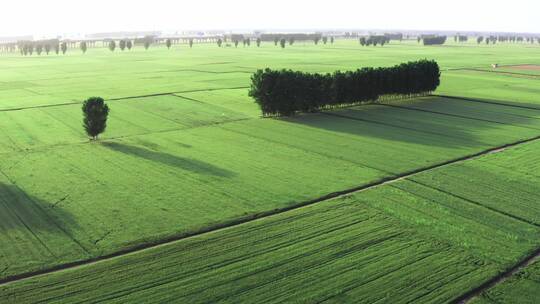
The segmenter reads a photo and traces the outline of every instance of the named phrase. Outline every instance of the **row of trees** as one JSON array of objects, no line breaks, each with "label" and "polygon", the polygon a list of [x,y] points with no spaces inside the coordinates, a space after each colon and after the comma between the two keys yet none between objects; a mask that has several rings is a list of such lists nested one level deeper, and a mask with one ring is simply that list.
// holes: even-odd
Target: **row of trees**
[{"label": "row of trees", "polygon": [[454,37],[454,41],[457,42],[467,42],[468,40],[468,36],[464,35],[455,35]]},{"label": "row of trees", "polygon": [[[283,49],[288,44],[292,46],[296,41],[295,36],[289,34],[288,38],[277,36],[279,35],[270,35],[273,37],[273,41],[275,46],[281,46]],[[237,37],[233,38],[234,47],[238,47],[241,40],[244,46],[245,47],[251,45],[251,38],[242,38]],[[323,40],[321,41],[326,45],[329,41],[332,45],[335,40],[332,36],[329,40],[326,36],[321,38],[321,37],[316,36],[313,41],[314,41],[315,45],[318,45],[319,41]],[[258,48],[264,40],[260,37],[255,39]],[[217,41],[218,48],[222,46],[224,41],[220,37]]]},{"label": "row of trees", "polygon": [[486,44],[493,43],[491,44],[496,44],[498,40],[497,37],[493,36],[487,37],[486,37],[481,36],[477,37],[477,44],[482,44],[480,43],[485,42]]},{"label": "row of trees", "polygon": [[17,47],[22,55],[26,56],[31,55],[35,52],[37,55],[41,55],[44,51],[48,55],[51,51],[58,55],[61,51],[64,55],[67,51],[67,43],[65,42],[60,43],[58,40],[54,39],[55,40],[31,41],[20,41],[17,43]]},{"label": "row of trees", "polygon": [[368,46],[372,45],[375,46],[379,45],[383,46],[388,43],[390,42],[390,38],[388,36],[384,35],[372,35],[368,37],[361,37],[359,40],[360,45],[364,46]]},{"label": "row of trees", "polygon": [[447,39],[447,36],[423,36],[418,38],[418,39],[422,39],[424,45],[441,45],[445,43]]},{"label": "row of trees", "polygon": [[288,70],[273,70],[269,69],[259,70],[251,77],[252,82],[249,94],[260,107],[264,116],[272,115],[285,116],[293,115],[298,112],[312,112],[327,107],[355,104],[379,100],[379,96],[388,95],[406,96],[433,92],[440,85],[440,72],[438,64],[434,61],[426,60],[404,63],[393,67],[377,68],[366,68],[344,72],[338,71],[331,74],[314,74]]}]

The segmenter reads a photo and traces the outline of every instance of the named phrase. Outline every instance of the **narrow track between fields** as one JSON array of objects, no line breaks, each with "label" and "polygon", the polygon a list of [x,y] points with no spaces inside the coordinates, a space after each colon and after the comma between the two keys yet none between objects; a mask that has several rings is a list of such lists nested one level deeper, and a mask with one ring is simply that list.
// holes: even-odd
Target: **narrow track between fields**
[{"label": "narrow track between fields", "polygon": [[[413,170],[397,175],[385,177],[375,182],[327,194],[317,198],[289,206],[243,217],[233,220],[204,228],[200,230],[183,233],[172,237],[149,243],[144,243],[112,253],[97,257],[63,264],[48,268],[30,272],[10,276],[0,280],[0,285],[4,285],[13,282],[70,269],[97,263],[115,258],[119,258],[126,255],[157,247],[199,235],[224,229],[278,214],[297,209],[353,193],[367,190],[387,184],[425,172],[476,158],[490,153],[497,152],[526,143],[536,141],[540,139],[540,135],[531,138],[525,139],[491,148],[451,160]],[[521,261],[509,270],[527,262]],[[489,281],[498,281],[494,278],[482,285],[489,285]],[[467,293],[468,294],[473,294],[474,290]]]},{"label": "narrow track between fields", "polygon": [[496,286],[501,283],[502,283],[511,277],[519,271],[523,269],[529,265],[533,262],[540,258],[540,248],[537,248],[533,253],[529,255],[518,263],[514,265],[502,273],[485,282],[481,285],[471,290],[459,297],[450,303],[463,304],[468,303],[476,297],[480,295],[485,291]]}]

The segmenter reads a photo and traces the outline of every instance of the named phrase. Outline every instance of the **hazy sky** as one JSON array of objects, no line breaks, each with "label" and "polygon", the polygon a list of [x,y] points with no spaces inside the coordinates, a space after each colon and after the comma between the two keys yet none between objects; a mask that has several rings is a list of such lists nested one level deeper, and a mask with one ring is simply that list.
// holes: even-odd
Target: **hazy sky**
[{"label": "hazy sky", "polygon": [[368,1],[352,0],[274,0],[270,1],[226,0],[221,1],[199,0],[180,1],[176,0],[94,0],[90,1],[72,0],[8,0],[1,3],[0,20],[0,36],[26,34],[44,35],[70,33],[87,33],[108,31],[206,29],[285,29],[350,28],[463,30],[540,32],[540,0],[454,0],[450,1],[422,0],[372,0]]}]

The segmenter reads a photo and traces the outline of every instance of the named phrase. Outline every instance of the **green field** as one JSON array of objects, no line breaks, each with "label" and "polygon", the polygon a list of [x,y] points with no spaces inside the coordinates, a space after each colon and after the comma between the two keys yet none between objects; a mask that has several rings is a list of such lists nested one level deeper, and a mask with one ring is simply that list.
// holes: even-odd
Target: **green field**
[{"label": "green field", "polygon": [[[84,55],[74,49],[65,56],[38,56],[0,55],[0,102],[0,279],[110,254],[205,231],[297,206],[335,192],[351,190],[498,147],[540,137],[539,78],[474,70],[489,68],[490,64],[540,64],[540,46],[455,44],[428,48],[413,42],[394,42],[384,47],[360,47],[356,41],[338,40],[332,46],[298,42],[285,50],[264,42],[261,47],[220,48],[212,44],[196,44],[191,50],[184,45],[168,50],[162,47],[113,53],[102,48],[91,49]],[[447,302],[509,267],[539,245],[540,206],[537,202],[540,194],[538,144],[534,143],[496,154],[414,175],[386,186],[222,230],[89,266],[1,285],[0,302],[34,302],[41,294],[61,302],[97,298],[126,302],[123,286],[135,289],[131,296],[166,302],[183,297],[191,303],[256,299],[260,302],[285,300],[346,302],[359,297],[383,301],[404,293],[403,301]],[[251,75],[258,67],[289,68],[313,72],[356,69],[365,66],[386,66],[423,58],[438,60],[442,71],[441,87],[435,94],[458,97],[428,96],[283,118],[262,118],[256,104],[247,95]],[[90,96],[106,97],[111,110],[107,130],[98,142],[90,142],[82,129],[81,101]],[[57,280],[71,284],[61,288],[46,288]],[[97,292],[95,280],[108,279]],[[411,289],[412,278],[425,278]],[[204,286],[209,278],[216,287]]]},{"label": "green field", "polygon": [[540,261],[537,260],[524,269],[519,271],[508,279],[497,286],[485,292],[479,297],[473,300],[471,303],[478,304],[506,303],[511,303],[532,304],[537,303],[540,296]]},{"label": "green field", "polygon": [[[366,302],[389,301],[396,303],[439,303],[453,300],[466,290],[499,273],[540,245],[540,226],[536,222],[540,213],[537,202],[540,198],[540,176],[531,177],[525,170],[527,163],[538,163],[539,141],[498,153],[440,168],[347,196],[287,212],[231,228],[209,233],[122,257],[44,276],[21,281],[2,287],[3,300],[23,303],[52,302],[108,301],[112,303],[139,301],[178,303],[257,302],[314,302],[341,303],[361,299]],[[505,186],[500,186],[497,193],[478,181],[502,185],[501,180],[512,180]],[[506,156],[522,160],[508,168]],[[491,180],[484,179],[487,168],[498,168],[490,172]],[[440,176],[446,176],[449,183],[439,184]],[[505,199],[517,205],[498,204]],[[528,188],[526,196],[519,188]],[[467,174],[468,178],[460,178],[459,173]],[[472,185],[474,191],[463,191]],[[520,200],[513,199],[519,194]]]}]

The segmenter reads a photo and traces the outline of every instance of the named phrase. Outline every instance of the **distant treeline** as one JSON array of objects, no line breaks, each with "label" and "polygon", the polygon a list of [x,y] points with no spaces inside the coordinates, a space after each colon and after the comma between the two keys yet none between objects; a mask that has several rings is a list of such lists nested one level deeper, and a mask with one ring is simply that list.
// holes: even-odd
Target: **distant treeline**
[{"label": "distant treeline", "polygon": [[302,41],[319,40],[323,37],[321,33],[313,33],[309,34],[305,33],[272,33],[266,34],[262,33],[259,37],[262,41],[273,41],[283,39],[290,41],[291,39],[294,41]]},{"label": "distant treeline", "polygon": [[362,46],[368,46],[373,45],[375,46],[379,45],[384,46],[385,44],[390,42],[390,38],[388,36],[382,35],[372,35],[368,37],[362,37],[358,40]]},{"label": "distant treeline", "polygon": [[34,52],[39,55],[44,51],[47,55],[52,51],[57,54],[59,53],[61,49],[64,54],[66,49],[67,51],[67,47],[65,43],[60,44],[59,39],[49,39],[51,40],[29,41],[17,41],[17,47],[19,51],[23,55],[32,55]]},{"label": "distant treeline", "polygon": [[425,94],[433,91],[440,85],[440,73],[438,64],[434,61],[428,60],[404,63],[393,67],[375,68],[366,68],[345,72],[337,71],[331,74],[308,73],[289,70],[273,70],[269,69],[259,70],[251,77],[252,82],[249,94],[261,108],[263,115],[275,115],[284,116],[293,115],[298,112],[313,112],[325,107],[356,104],[378,100],[380,96],[387,95],[409,96],[419,94]]},{"label": "distant treeline", "polygon": [[447,38],[447,36],[422,36],[423,44],[426,45],[441,45],[445,43]]},{"label": "distant treeline", "polygon": [[467,42],[468,40],[468,36],[464,35],[458,35],[454,36],[454,41],[457,42]]},{"label": "distant treeline", "polygon": [[401,33],[385,33],[384,36],[390,40],[399,40],[399,41],[403,40],[403,34]]}]

